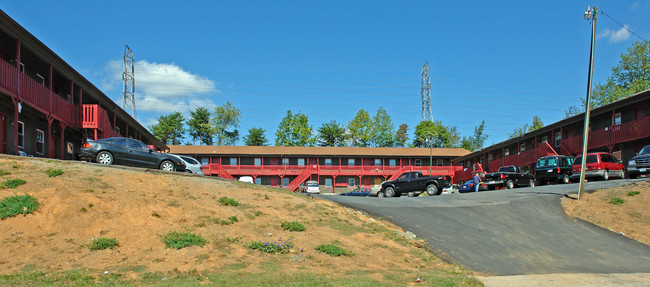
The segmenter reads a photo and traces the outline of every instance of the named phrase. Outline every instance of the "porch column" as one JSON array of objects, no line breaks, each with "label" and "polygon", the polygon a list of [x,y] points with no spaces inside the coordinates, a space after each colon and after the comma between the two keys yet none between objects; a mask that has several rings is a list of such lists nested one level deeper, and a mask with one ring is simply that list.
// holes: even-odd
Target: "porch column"
[{"label": "porch column", "polygon": [[21,41],[19,40],[17,40],[16,49],[16,62],[15,64],[16,68],[20,69],[21,55]]},{"label": "porch column", "polygon": [[60,152],[59,159],[64,159],[65,157],[65,149],[64,145],[65,139],[65,129],[67,128],[67,124],[63,122],[59,121],[61,127],[60,144]]},{"label": "porch column", "polygon": [[52,149],[50,146],[50,145],[54,144],[52,138],[52,123],[54,119],[51,115],[47,115],[48,127],[47,129],[48,133],[48,156],[49,158],[53,158],[53,155],[49,152],[53,150]]},{"label": "porch column", "polygon": [[14,155],[18,155],[19,154],[18,141],[18,120],[19,122],[18,113],[18,105],[22,102],[17,99],[12,97],[12,101],[14,106],[14,112],[13,133],[13,137]]}]

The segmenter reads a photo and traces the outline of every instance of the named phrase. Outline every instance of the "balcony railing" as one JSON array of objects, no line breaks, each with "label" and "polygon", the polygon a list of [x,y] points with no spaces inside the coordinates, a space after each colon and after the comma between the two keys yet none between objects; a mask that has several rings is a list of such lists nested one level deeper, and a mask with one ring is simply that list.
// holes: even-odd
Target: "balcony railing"
[{"label": "balcony railing", "polygon": [[[589,132],[588,149],[592,149],[609,146],[612,146],[618,143],[630,141],[650,136],[650,117],[645,117],[643,118],[613,126]],[[582,153],[583,136],[579,135],[565,139],[563,139],[562,143],[568,151],[575,155]]]},{"label": "balcony railing", "polygon": [[[398,166],[345,166],[339,165],[335,166],[327,165],[249,165],[231,165],[209,164],[202,167],[204,173],[218,175],[220,168],[232,175],[250,175],[254,176],[269,175],[287,176],[298,175],[304,172],[306,169],[311,168],[313,174],[323,175],[338,176],[346,175],[349,176],[391,176],[400,169],[404,172],[413,171],[420,171],[425,175],[429,175],[429,166],[406,166],[402,167]],[[445,175],[453,176],[456,171],[463,168],[455,166],[432,166],[431,169],[432,176]]]}]

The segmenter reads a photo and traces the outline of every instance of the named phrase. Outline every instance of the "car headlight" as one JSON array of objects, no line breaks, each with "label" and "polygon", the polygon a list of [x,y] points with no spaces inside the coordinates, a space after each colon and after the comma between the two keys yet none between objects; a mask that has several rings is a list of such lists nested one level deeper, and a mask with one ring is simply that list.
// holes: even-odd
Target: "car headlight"
[{"label": "car headlight", "polygon": [[628,165],[635,165],[635,161],[634,160],[630,160],[628,163]]}]

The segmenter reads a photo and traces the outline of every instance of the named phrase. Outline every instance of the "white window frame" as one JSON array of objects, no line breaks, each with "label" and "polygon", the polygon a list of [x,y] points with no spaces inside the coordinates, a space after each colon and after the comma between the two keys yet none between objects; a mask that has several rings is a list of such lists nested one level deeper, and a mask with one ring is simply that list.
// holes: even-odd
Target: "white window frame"
[{"label": "white window frame", "polygon": [[18,147],[20,148],[24,148],[24,126],[25,128],[24,122],[20,121],[18,121],[17,126],[16,124],[18,139]]},{"label": "white window frame", "polygon": [[488,160],[491,161],[493,160],[493,154],[491,153],[489,153]]},{"label": "white window frame", "polygon": [[523,143],[521,144],[520,145],[520,150],[518,151],[522,152],[525,151],[526,147],[526,145],[527,144]]},{"label": "white window frame", "polygon": [[263,184],[261,183],[261,179],[262,178],[259,177],[255,178],[255,184],[259,185]]},{"label": "white window frame", "polygon": [[[282,179],[281,183],[282,185],[281,184],[282,187],[286,187],[290,184],[291,180],[289,178],[285,177],[283,178]],[[286,184],[285,186],[285,182],[286,180]]]},{"label": "white window frame", "polygon": [[297,161],[297,165],[300,166],[304,166],[305,164],[305,158],[298,158]]},{"label": "white window frame", "polygon": [[19,64],[19,70],[21,73],[25,73],[25,66],[22,62],[20,63]]},{"label": "white window frame", "polygon": [[36,75],[37,79],[37,82],[43,86],[45,86],[45,81],[44,77],[37,73]]},{"label": "white window frame", "polygon": [[286,166],[289,165],[289,158],[282,158],[282,165]]},{"label": "white window frame", "polygon": [[333,181],[333,179],[331,178],[325,178],[325,186],[328,187],[332,187]]},{"label": "white window frame", "polygon": [[417,166],[421,166],[422,164],[421,162],[423,161],[420,159],[415,159],[414,161],[414,165]]},{"label": "white window frame", "polygon": [[257,166],[261,166],[262,164],[262,158],[261,158],[257,157],[259,158],[254,158],[254,165]]},{"label": "white window frame", "polygon": [[[238,165],[238,158],[234,157],[231,157],[229,160],[229,164],[230,166],[234,166]],[[234,159],[234,163],[233,165],[233,161]]]},{"label": "white window frame", "polygon": [[210,163],[210,158],[208,157],[202,157],[201,160],[201,165],[209,165]]},{"label": "white window frame", "polygon": [[389,166],[396,166],[396,159],[389,159]]},{"label": "white window frame", "polygon": [[509,148],[505,148],[504,151],[504,157],[507,156],[509,156],[510,155],[509,150]]},{"label": "white window frame", "polygon": [[443,159],[437,159],[436,165],[439,166],[443,166],[444,164],[444,163]]},{"label": "white window frame", "polygon": [[348,177],[348,187],[352,187],[356,186],[356,179],[354,177],[350,177],[349,179]]},{"label": "white window frame", "polygon": [[324,161],[324,165],[327,166],[331,166],[332,164],[332,159],[330,158],[325,158]]},{"label": "white window frame", "polygon": [[348,159],[348,166],[355,166],[356,162],[355,159]]},{"label": "white window frame", "polygon": [[560,147],[561,145],[562,136],[561,132],[556,132],[555,135],[554,139],[554,143],[555,147]]},{"label": "white window frame", "polygon": [[380,159],[375,159],[374,165],[377,166],[381,166],[382,164],[382,160]]},{"label": "white window frame", "polygon": [[120,128],[117,126],[116,125],[114,131],[115,129],[115,131],[118,135],[121,134]]},{"label": "white window frame", "polygon": [[613,120],[613,124],[614,126],[622,124],[621,123],[621,113],[619,112],[617,113],[615,113]]},{"label": "white window frame", "polygon": [[[39,154],[43,155],[45,152],[45,133],[43,130],[37,129],[36,130],[36,153]],[[40,145],[40,149],[39,151],[39,147]]]}]

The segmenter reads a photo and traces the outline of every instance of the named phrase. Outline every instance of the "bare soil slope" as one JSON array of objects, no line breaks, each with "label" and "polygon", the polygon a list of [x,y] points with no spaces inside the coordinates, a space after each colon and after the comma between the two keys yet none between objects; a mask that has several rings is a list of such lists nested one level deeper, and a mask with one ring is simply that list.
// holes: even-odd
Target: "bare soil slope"
[{"label": "bare soil slope", "polygon": [[[0,221],[0,275],[26,271],[60,272],[70,270],[88,270],[96,272],[121,272],[129,278],[137,279],[144,270],[148,272],[211,272],[232,271],[259,272],[271,265],[283,272],[305,272],[337,276],[358,271],[380,280],[391,272],[410,274],[416,279],[418,272],[431,272],[437,270],[444,274],[467,273],[457,267],[443,262],[426,251],[421,241],[408,241],[395,235],[399,229],[388,223],[325,201],[276,189],[211,178],[163,173],[156,171],[107,167],[77,162],[25,158],[2,155],[0,159],[0,169],[11,173],[0,177],[1,182],[17,178],[27,181],[17,188],[0,188],[0,199],[15,195],[29,194],[38,200],[40,207],[34,214],[11,217]],[[193,246],[181,249],[166,248],[160,236],[172,231],[198,233],[209,242],[202,247]],[[295,245],[290,254],[270,254],[248,249],[244,246],[254,241],[278,241],[292,239]],[[316,245],[335,243],[354,253],[354,256],[333,257],[315,250]],[[90,251],[88,247],[92,240],[99,237],[116,238],[120,244],[116,249]],[[306,226],[305,232],[290,232],[282,229],[281,222],[298,221]],[[220,197],[232,198],[239,202],[240,206],[225,206],[218,203]],[[66,174],[48,178],[47,169],[62,169]],[[228,225],[219,224],[234,216],[238,221]]]}]

